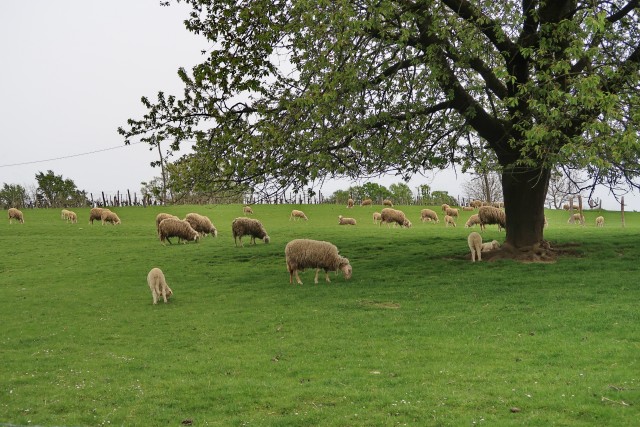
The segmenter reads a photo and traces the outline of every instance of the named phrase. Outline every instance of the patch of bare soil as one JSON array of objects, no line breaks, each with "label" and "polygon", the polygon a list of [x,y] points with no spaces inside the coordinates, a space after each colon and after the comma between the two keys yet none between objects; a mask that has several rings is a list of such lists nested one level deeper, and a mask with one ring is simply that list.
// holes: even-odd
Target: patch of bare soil
[{"label": "patch of bare soil", "polygon": [[[482,261],[493,261],[505,259],[510,259],[524,263],[555,263],[559,257],[583,257],[582,252],[576,249],[581,245],[575,243],[553,244],[547,241],[543,241],[539,243],[531,246],[516,248],[506,243],[499,249],[482,253]],[[471,260],[470,253],[466,253],[465,259]]]}]

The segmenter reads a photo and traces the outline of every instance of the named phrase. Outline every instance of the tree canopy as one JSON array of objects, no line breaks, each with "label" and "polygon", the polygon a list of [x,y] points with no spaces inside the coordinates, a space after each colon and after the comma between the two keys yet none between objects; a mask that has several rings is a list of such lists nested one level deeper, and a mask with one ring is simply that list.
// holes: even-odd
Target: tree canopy
[{"label": "tree canopy", "polygon": [[262,188],[302,187],[318,179],[337,176],[359,177],[391,171],[405,178],[424,170],[459,164],[465,169],[479,167],[489,157],[495,159],[501,174],[507,218],[507,243],[519,247],[542,242],[544,200],[551,170],[558,165],[586,170],[591,184],[604,184],[616,189],[638,187],[639,163],[640,1],[530,0],[497,2],[486,0],[291,0],[287,1],[177,0],[191,5],[193,10],[185,23],[188,30],[206,37],[212,45],[202,62],[190,71],[178,70],[186,88],[181,98],[160,92],[155,102],[142,98],[149,112],[119,129],[127,142],[134,136],[148,142],[169,139],[174,150],[188,140],[210,180],[231,181]]}]

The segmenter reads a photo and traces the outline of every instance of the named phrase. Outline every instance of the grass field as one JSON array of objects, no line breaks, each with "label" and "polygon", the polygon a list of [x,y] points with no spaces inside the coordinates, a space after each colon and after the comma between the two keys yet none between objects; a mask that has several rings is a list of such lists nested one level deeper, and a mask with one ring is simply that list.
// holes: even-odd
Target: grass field
[{"label": "grass field", "polygon": [[[77,209],[79,224],[68,224],[60,219],[60,210],[25,210],[25,224],[0,223],[0,309],[2,324],[0,343],[0,423],[52,426],[108,425],[147,426],[314,426],[637,425],[640,418],[640,213],[627,213],[625,229],[620,226],[619,213],[605,211],[606,227],[594,227],[595,212],[586,212],[586,226],[567,225],[565,212],[549,211],[545,237],[554,245],[572,249],[573,255],[551,264],[529,264],[506,261],[471,263],[467,259],[465,212],[456,229],[419,222],[419,206],[401,207],[414,223],[411,229],[379,227],[371,222],[372,208],[320,205],[302,206],[310,221],[288,221],[291,205],[253,207],[269,233],[272,242],[235,248],[229,224],[243,211],[241,205],[115,208],[123,223],[117,226],[87,225],[88,209]],[[290,285],[284,259],[284,244],[298,236],[332,241],[352,262],[353,279],[332,275],[332,283],[313,285],[313,270],[301,274],[304,286]],[[220,235],[194,244],[161,246],[155,232],[155,215],[163,210],[182,217],[191,210],[211,217]],[[154,266],[161,267],[174,294],[169,304],[153,305],[145,274]],[[357,218],[356,227],[337,226],[338,214]],[[484,240],[505,238],[493,225],[483,235]]]}]

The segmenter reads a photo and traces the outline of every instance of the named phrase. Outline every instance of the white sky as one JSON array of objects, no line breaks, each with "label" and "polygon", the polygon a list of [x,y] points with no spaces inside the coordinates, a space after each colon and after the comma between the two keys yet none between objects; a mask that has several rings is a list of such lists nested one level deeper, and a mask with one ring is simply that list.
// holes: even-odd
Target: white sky
[{"label": "white sky", "polygon": [[[109,194],[130,191],[139,193],[140,183],[161,174],[159,169],[150,167],[149,163],[157,159],[157,153],[143,144],[125,147],[117,129],[129,118],[139,118],[146,112],[139,100],[144,95],[154,101],[158,91],[180,96],[183,88],[176,72],[180,66],[188,70],[203,59],[200,51],[207,46],[205,40],[188,32],[182,24],[189,11],[182,3],[162,8],[157,0],[66,0],[60,1],[33,0],[29,1],[0,1],[0,127],[0,184],[19,184],[28,188],[36,185],[35,174],[49,170],[74,181],[78,188],[97,195],[102,191]],[[412,179],[408,184],[413,191],[421,184],[429,184],[433,190],[443,190],[454,196],[461,195],[460,184],[470,179],[459,172],[446,171]],[[327,182],[321,190],[326,195],[362,182]],[[602,189],[596,194],[603,198],[605,209],[619,209],[614,200]],[[638,195],[626,195],[625,200],[628,209],[640,209]],[[370,181],[386,186],[401,181],[394,176]]]}]

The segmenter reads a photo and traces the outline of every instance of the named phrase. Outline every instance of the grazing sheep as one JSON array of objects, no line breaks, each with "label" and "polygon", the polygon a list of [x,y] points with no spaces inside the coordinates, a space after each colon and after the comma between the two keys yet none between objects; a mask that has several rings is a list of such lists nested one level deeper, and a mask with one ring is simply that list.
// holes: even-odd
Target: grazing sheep
[{"label": "grazing sheep", "polygon": [[168,213],[158,213],[156,217],[156,226],[158,237],[160,233],[159,226],[161,221],[165,219],[170,218],[178,219],[180,218],[176,216]]},{"label": "grazing sheep", "polygon": [[450,208],[451,207],[447,204],[442,204],[441,208],[443,213],[447,214],[446,213],[446,210]]},{"label": "grazing sheep", "polygon": [[382,218],[381,214],[378,212],[374,212],[372,216],[373,218],[373,223],[375,224],[379,224],[377,223],[381,222]]},{"label": "grazing sheep", "polygon": [[292,210],[290,216],[289,220],[296,220],[301,219],[308,220],[308,219],[304,212],[299,210]]},{"label": "grazing sheep", "polygon": [[318,274],[320,269],[324,269],[326,282],[330,282],[328,271],[342,271],[346,280],[350,279],[353,271],[348,259],[338,254],[338,250],[336,246],[328,242],[308,239],[296,239],[289,242],[285,248],[285,254],[287,267],[290,274],[290,282],[292,285],[294,274],[298,284],[302,285],[298,272],[308,268],[316,268],[314,283],[318,284]]},{"label": "grazing sheep", "polygon": [[243,246],[241,238],[245,235],[250,235],[250,244],[256,244],[255,239],[262,239],[265,243],[269,243],[270,239],[263,225],[259,220],[247,218],[239,217],[232,222],[232,231],[235,245],[237,246],[236,238],[240,241],[241,246]]},{"label": "grazing sheep", "polygon": [[213,237],[217,237],[218,233],[216,227],[212,223],[208,217],[201,215],[197,213],[189,213],[185,216],[185,220],[191,225],[191,227],[203,236],[211,235]]},{"label": "grazing sheep", "polygon": [[103,210],[104,211],[109,211],[109,209],[105,208],[93,208],[90,210],[89,221],[92,225],[94,220],[101,220]]},{"label": "grazing sheep", "polygon": [[604,217],[602,216],[598,216],[595,221],[596,227],[604,227]]},{"label": "grazing sheep", "polygon": [[369,199],[365,199],[361,202],[361,206],[371,206],[372,204],[372,199],[368,198]]},{"label": "grazing sheep", "polygon": [[467,238],[468,246],[471,252],[471,261],[475,263],[476,259],[481,262],[482,243],[482,239],[481,235],[477,232],[471,232]]},{"label": "grazing sheep", "polygon": [[158,232],[161,243],[166,246],[165,241],[168,241],[171,245],[170,237],[178,237],[179,241],[184,240],[197,242],[199,241],[200,235],[197,231],[192,228],[189,222],[175,218],[167,218],[160,221]]},{"label": "grazing sheep", "polygon": [[353,218],[344,217],[341,215],[338,216],[339,221],[339,225],[355,225],[357,224],[355,219]]},{"label": "grazing sheep", "polygon": [[254,213],[251,207],[247,205],[246,204],[243,208],[243,213],[246,215],[250,214],[254,214]]},{"label": "grazing sheep", "polygon": [[349,198],[347,202],[347,208],[353,208],[354,206],[354,200],[351,198]]},{"label": "grazing sheep", "polygon": [[66,209],[62,209],[61,212],[61,219],[66,220],[68,219],[68,214],[70,211]]},{"label": "grazing sheep", "polygon": [[478,200],[473,200],[470,202],[470,206],[476,209],[482,206],[482,201]]},{"label": "grazing sheep", "polygon": [[423,222],[428,221],[432,221],[436,223],[439,223],[439,219],[437,213],[434,211],[430,209],[422,209],[421,212],[421,221]]},{"label": "grazing sheep", "polygon": [[77,215],[75,212],[71,211],[67,211],[66,216],[67,222],[73,223],[77,223]]},{"label": "grazing sheep", "polygon": [[492,240],[491,242],[483,243],[482,244],[481,248],[481,252],[486,252],[499,249],[500,247],[500,243],[496,240]]},{"label": "grazing sheep", "polygon": [[451,225],[454,227],[456,227],[456,225],[455,221],[453,217],[449,215],[445,215],[444,219],[445,225],[447,228],[450,224]]},{"label": "grazing sheep", "polygon": [[506,217],[505,212],[500,209],[490,206],[483,206],[479,208],[478,214],[480,221],[480,226],[481,230],[484,230],[486,225],[497,224],[499,232],[502,228],[506,228]]},{"label": "grazing sheep", "polygon": [[455,208],[450,208],[450,207],[445,210],[445,214],[454,218],[458,218],[459,214],[459,210]]},{"label": "grazing sheep", "polygon": [[8,218],[11,225],[14,219],[18,221],[20,223],[24,223],[24,217],[22,211],[21,211],[16,208],[9,208],[8,211]]},{"label": "grazing sheep", "polygon": [[479,214],[472,214],[466,222],[464,227],[467,228],[469,228],[480,224]]},{"label": "grazing sheep", "polygon": [[121,224],[121,221],[117,214],[109,210],[103,210],[101,214],[101,221],[103,226],[104,224],[108,222],[112,224],[113,225]]},{"label": "grazing sheep", "polygon": [[174,294],[167,283],[164,275],[161,269],[157,268],[152,268],[147,276],[147,281],[150,289],[152,293],[153,303],[154,305],[157,304],[159,297],[163,297],[164,303],[168,303],[168,298]]},{"label": "grazing sheep", "polygon": [[384,199],[383,201],[383,205],[386,206],[393,207],[393,205],[392,201],[388,199]]},{"label": "grazing sheep", "polygon": [[584,216],[579,213],[574,213],[574,214],[570,216],[567,222],[568,223],[576,223],[583,224],[584,222]]},{"label": "grazing sheep", "polygon": [[381,220],[380,224],[385,223],[389,226],[392,222],[394,225],[398,224],[402,227],[410,228],[412,225],[410,221],[407,218],[403,211],[390,208],[384,208],[381,212]]},{"label": "grazing sheep", "polygon": [[461,208],[464,210],[462,211],[473,211],[474,209],[474,207],[470,206],[465,206]]}]

